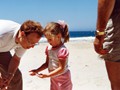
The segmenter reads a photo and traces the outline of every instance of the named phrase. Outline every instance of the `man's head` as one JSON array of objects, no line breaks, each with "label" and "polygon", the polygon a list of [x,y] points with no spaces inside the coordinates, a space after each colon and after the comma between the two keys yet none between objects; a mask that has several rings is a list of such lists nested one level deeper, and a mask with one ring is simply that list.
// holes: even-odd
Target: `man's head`
[{"label": "man's head", "polygon": [[23,48],[28,49],[35,46],[36,43],[38,43],[43,34],[42,29],[43,29],[40,23],[32,21],[33,20],[27,20],[29,21],[25,21],[21,26],[17,36],[17,42],[20,43]]}]

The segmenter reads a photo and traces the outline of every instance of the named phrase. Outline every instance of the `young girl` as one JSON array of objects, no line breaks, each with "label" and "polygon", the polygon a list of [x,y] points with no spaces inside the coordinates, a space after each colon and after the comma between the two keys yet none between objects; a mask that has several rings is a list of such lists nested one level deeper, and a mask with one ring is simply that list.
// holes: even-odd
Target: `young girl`
[{"label": "young girl", "polygon": [[[47,39],[47,40],[50,45],[48,47],[47,45],[46,52],[46,62],[41,66],[37,69],[32,70],[30,71],[32,76],[35,75],[36,75],[41,78],[43,78],[50,77],[51,83],[51,85],[50,90],[72,90],[72,85],[70,71],[68,68],[68,59],[69,53],[67,49],[64,44],[65,43],[68,41],[69,41],[69,35],[68,28],[67,24],[66,24],[62,21],[61,21],[57,23],[56,22],[52,22],[48,23],[44,30],[44,34]],[[49,73],[45,74],[39,74],[37,73],[43,70],[46,69],[47,67],[49,71]]]}]

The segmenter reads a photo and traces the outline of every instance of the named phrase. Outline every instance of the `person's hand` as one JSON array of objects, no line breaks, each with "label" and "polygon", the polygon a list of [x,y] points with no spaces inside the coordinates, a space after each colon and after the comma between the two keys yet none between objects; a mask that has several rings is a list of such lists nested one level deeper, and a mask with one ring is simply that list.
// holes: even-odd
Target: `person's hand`
[{"label": "person's hand", "polygon": [[37,71],[36,69],[34,70],[29,71],[31,76],[34,76],[39,73]]},{"label": "person's hand", "polygon": [[40,78],[45,78],[50,77],[46,74],[44,74],[40,73],[42,74],[38,74],[36,75]]},{"label": "person's hand", "polygon": [[0,74],[0,90],[7,90],[7,88],[8,88],[6,84],[4,84],[4,80]]},{"label": "person's hand", "polygon": [[8,74],[10,73],[6,74],[4,77],[0,77],[0,90],[7,90],[7,88],[8,88],[11,81],[14,75],[12,74]]},{"label": "person's hand", "polygon": [[1,87],[0,90],[8,90],[8,87],[6,85],[5,87]]},{"label": "person's hand", "polygon": [[103,48],[104,36],[105,35],[101,36],[96,36],[94,42],[94,48],[97,53],[101,55],[103,55],[107,53],[108,53],[108,51],[104,49]]},{"label": "person's hand", "polygon": [[3,80],[2,81],[2,82],[0,86],[0,90],[7,90],[9,86],[9,81],[6,81],[5,79]]}]

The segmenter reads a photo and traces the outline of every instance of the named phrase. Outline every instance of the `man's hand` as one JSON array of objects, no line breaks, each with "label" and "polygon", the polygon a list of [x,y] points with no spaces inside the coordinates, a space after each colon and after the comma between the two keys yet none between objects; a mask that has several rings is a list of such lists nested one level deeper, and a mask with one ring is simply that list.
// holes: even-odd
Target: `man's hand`
[{"label": "man's hand", "polygon": [[1,80],[1,84],[0,85],[1,89],[0,90],[7,90],[7,88],[8,88],[11,81],[14,76],[13,74],[9,73],[7,74],[3,77],[0,78]]},{"label": "man's hand", "polygon": [[108,51],[104,49],[103,48],[104,36],[105,35],[101,36],[96,36],[94,42],[94,48],[97,53],[101,55],[103,55],[107,53],[108,53]]},{"label": "man's hand", "polygon": [[4,85],[3,81],[4,83],[3,77],[2,79],[2,74],[0,72],[0,90],[6,90],[6,87],[8,86]]}]

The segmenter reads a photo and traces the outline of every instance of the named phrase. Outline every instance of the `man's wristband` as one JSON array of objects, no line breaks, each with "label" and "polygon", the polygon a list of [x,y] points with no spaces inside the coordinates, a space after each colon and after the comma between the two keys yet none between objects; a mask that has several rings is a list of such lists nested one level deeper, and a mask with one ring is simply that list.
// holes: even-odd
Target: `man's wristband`
[{"label": "man's wristband", "polygon": [[105,35],[105,31],[102,31],[96,30],[95,33],[96,36],[101,36]]}]

